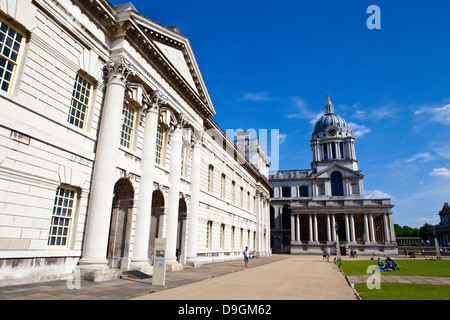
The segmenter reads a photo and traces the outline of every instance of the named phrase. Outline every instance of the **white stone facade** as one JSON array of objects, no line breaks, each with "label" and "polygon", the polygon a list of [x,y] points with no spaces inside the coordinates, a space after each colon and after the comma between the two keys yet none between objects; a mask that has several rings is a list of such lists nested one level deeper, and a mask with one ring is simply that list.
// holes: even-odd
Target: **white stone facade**
[{"label": "white stone facade", "polygon": [[313,156],[311,169],[270,172],[270,180],[274,187],[271,199],[271,240],[273,252],[281,252],[297,254],[320,253],[327,247],[335,254],[337,241],[339,239],[340,251],[356,250],[358,254],[367,255],[379,254],[384,255],[396,255],[397,251],[393,220],[392,205],[390,199],[369,199],[364,197],[363,182],[364,177],[359,169],[355,151],[355,140],[345,120],[336,114],[329,99],[325,107],[326,113],[316,124],[310,143]]},{"label": "white stone facade", "polygon": [[84,277],[99,280],[114,277],[120,269],[139,269],[151,272],[154,239],[161,236],[167,239],[168,264],[175,270],[185,263],[198,263],[241,258],[243,248],[247,245],[261,255],[270,254],[269,199],[270,185],[267,174],[268,161],[263,149],[254,166],[211,117],[216,113],[188,39],[175,26],[165,27],[138,13],[131,4],[115,7],[105,0],[28,0],[6,1],[0,2],[1,43],[4,49],[0,53],[0,269],[0,285],[64,278],[79,270]]}]

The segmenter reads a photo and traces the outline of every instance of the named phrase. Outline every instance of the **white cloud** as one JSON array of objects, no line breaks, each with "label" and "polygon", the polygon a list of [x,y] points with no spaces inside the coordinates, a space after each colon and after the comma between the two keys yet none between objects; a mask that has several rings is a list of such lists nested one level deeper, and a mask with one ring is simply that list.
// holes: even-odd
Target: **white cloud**
[{"label": "white cloud", "polygon": [[359,125],[355,123],[351,122],[348,122],[348,125],[354,137],[357,138],[362,136],[371,131],[371,129],[363,125]]},{"label": "white cloud", "polygon": [[260,102],[267,101],[271,101],[275,99],[270,97],[269,97],[267,92],[249,92],[244,95],[243,100],[248,101]]},{"label": "white cloud", "polygon": [[414,112],[414,115],[426,114],[430,115],[430,120],[436,122],[444,124],[450,124],[450,104],[448,104],[442,107],[422,107],[418,110]]},{"label": "white cloud", "polygon": [[393,196],[386,193],[380,190],[366,190],[365,193],[365,198],[373,199],[388,198],[394,198]]},{"label": "white cloud", "polygon": [[281,144],[285,142],[287,137],[287,134],[279,134],[279,143]]},{"label": "white cloud", "polygon": [[442,168],[434,168],[432,172],[428,175],[433,176],[438,176],[446,178],[450,178],[450,170],[444,167]]},{"label": "white cloud", "polygon": [[295,104],[296,108],[295,112],[287,115],[288,118],[306,119],[310,119],[315,117],[315,114],[310,110],[309,109],[304,101],[304,100],[299,97],[294,97],[290,100]]},{"label": "white cloud", "polygon": [[431,161],[435,159],[435,155],[434,157],[430,152],[425,152],[421,153],[418,153],[405,160],[407,162],[412,162],[417,161],[421,163]]},{"label": "white cloud", "polygon": [[438,223],[440,219],[439,218],[439,217],[428,218],[426,217],[420,217],[415,220],[421,223],[425,223],[434,224]]}]

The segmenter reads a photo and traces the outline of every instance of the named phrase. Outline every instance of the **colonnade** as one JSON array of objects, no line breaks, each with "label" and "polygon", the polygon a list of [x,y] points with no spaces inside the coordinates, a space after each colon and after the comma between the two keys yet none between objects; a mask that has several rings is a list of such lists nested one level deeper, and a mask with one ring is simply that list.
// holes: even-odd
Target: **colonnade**
[{"label": "colonnade", "polygon": [[[117,160],[119,152],[119,139],[123,105],[128,85],[127,78],[134,73],[132,67],[121,58],[106,65],[108,76],[97,147],[93,175],[82,258],[79,263],[81,270],[101,270],[108,269],[107,251],[114,187],[117,177]],[[195,262],[197,258],[197,244],[199,214],[201,165],[202,161],[203,131],[194,129],[187,121],[183,114],[178,113],[173,120],[170,137],[171,152],[169,182],[169,189],[165,217],[166,259],[168,266],[178,263],[176,255],[180,191],[181,165],[181,157],[183,141],[183,130],[192,130],[192,156],[189,219],[189,234],[186,245],[186,262]],[[136,215],[133,246],[130,267],[142,269],[150,266],[148,255],[150,235],[153,187],[155,178],[155,158],[157,131],[160,111],[166,103],[157,90],[149,95],[140,91],[139,99],[141,120],[145,120],[141,159],[141,174],[139,178],[139,192],[136,204]],[[257,230],[256,243],[258,253],[270,251],[269,209],[269,197],[260,192],[257,195],[256,226]]]},{"label": "colonnade", "polygon": [[356,244],[357,241],[355,225],[355,216],[363,219],[364,225],[364,244],[383,243],[390,243],[395,241],[395,237],[392,220],[392,213],[385,212],[376,214],[378,215],[382,215],[382,226],[375,226],[374,219],[375,213],[352,213],[336,214],[332,213],[323,214],[311,213],[305,214],[291,213],[291,242],[301,242],[301,216],[306,216],[308,221],[308,243],[315,244],[320,243],[319,238],[319,216],[325,216],[326,224],[325,228],[326,232],[326,240],[328,243],[335,242],[337,238],[336,225],[337,220],[344,220],[345,228],[345,238],[338,240]]},{"label": "colonnade", "polygon": [[[118,156],[120,127],[122,116],[122,111],[127,85],[127,77],[134,73],[132,67],[123,60],[118,60],[107,65],[108,81],[106,88],[102,119],[99,131],[98,146],[96,152],[96,158],[94,166],[92,187],[86,226],[84,245],[80,267],[92,269],[108,269],[106,257],[113,191],[116,180],[116,160]],[[149,265],[148,248],[150,233],[150,215],[152,207],[152,198],[154,178],[155,147],[160,107],[165,103],[157,90],[150,96],[145,95],[142,100],[141,111],[145,118],[145,126],[142,150],[141,165],[142,170],[139,182],[140,197],[137,202],[133,252],[131,266],[144,267]],[[168,197],[166,222],[167,254],[167,264],[176,263],[176,247],[179,206],[181,157],[173,156],[170,162],[170,187]],[[199,191],[199,183],[201,156],[201,144],[196,143],[193,150],[192,182],[190,232],[188,239],[187,252],[188,257],[196,257],[196,251]],[[171,141],[172,155],[181,154],[183,130],[186,122],[182,114],[178,114],[173,128]]]}]

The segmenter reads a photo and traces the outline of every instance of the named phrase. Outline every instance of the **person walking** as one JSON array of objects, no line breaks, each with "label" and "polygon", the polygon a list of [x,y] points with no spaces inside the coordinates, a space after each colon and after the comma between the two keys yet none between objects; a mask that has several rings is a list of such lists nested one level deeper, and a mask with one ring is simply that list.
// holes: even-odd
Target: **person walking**
[{"label": "person walking", "polygon": [[248,267],[248,265],[250,253],[248,249],[248,247],[246,247],[243,253],[244,257],[245,267]]},{"label": "person walking", "polygon": [[330,255],[331,251],[329,247],[328,248],[327,246],[326,251],[327,262],[329,262]]}]

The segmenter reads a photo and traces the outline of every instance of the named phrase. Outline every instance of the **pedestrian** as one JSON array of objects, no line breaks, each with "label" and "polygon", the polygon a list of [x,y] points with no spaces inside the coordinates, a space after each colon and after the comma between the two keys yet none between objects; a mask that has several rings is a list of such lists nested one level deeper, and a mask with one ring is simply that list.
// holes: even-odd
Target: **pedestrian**
[{"label": "pedestrian", "polygon": [[407,249],[405,247],[404,251],[405,259],[407,257],[408,253]]},{"label": "pedestrian", "polygon": [[423,247],[421,250],[421,254],[425,259],[425,252]]},{"label": "pedestrian", "polygon": [[243,253],[244,257],[245,267],[248,267],[248,265],[250,253],[248,249],[248,247],[246,247]]},{"label": "pedestrian", "polygon": [[324,247],[322,254],[323,252],[323,261],[325,261],[327,256],[327,252],[325,248]]},{"label": "pedestrian", "polygon": [[329,262],[330,254],[330,248],[328,247],[326,248],[327,262]]}]

